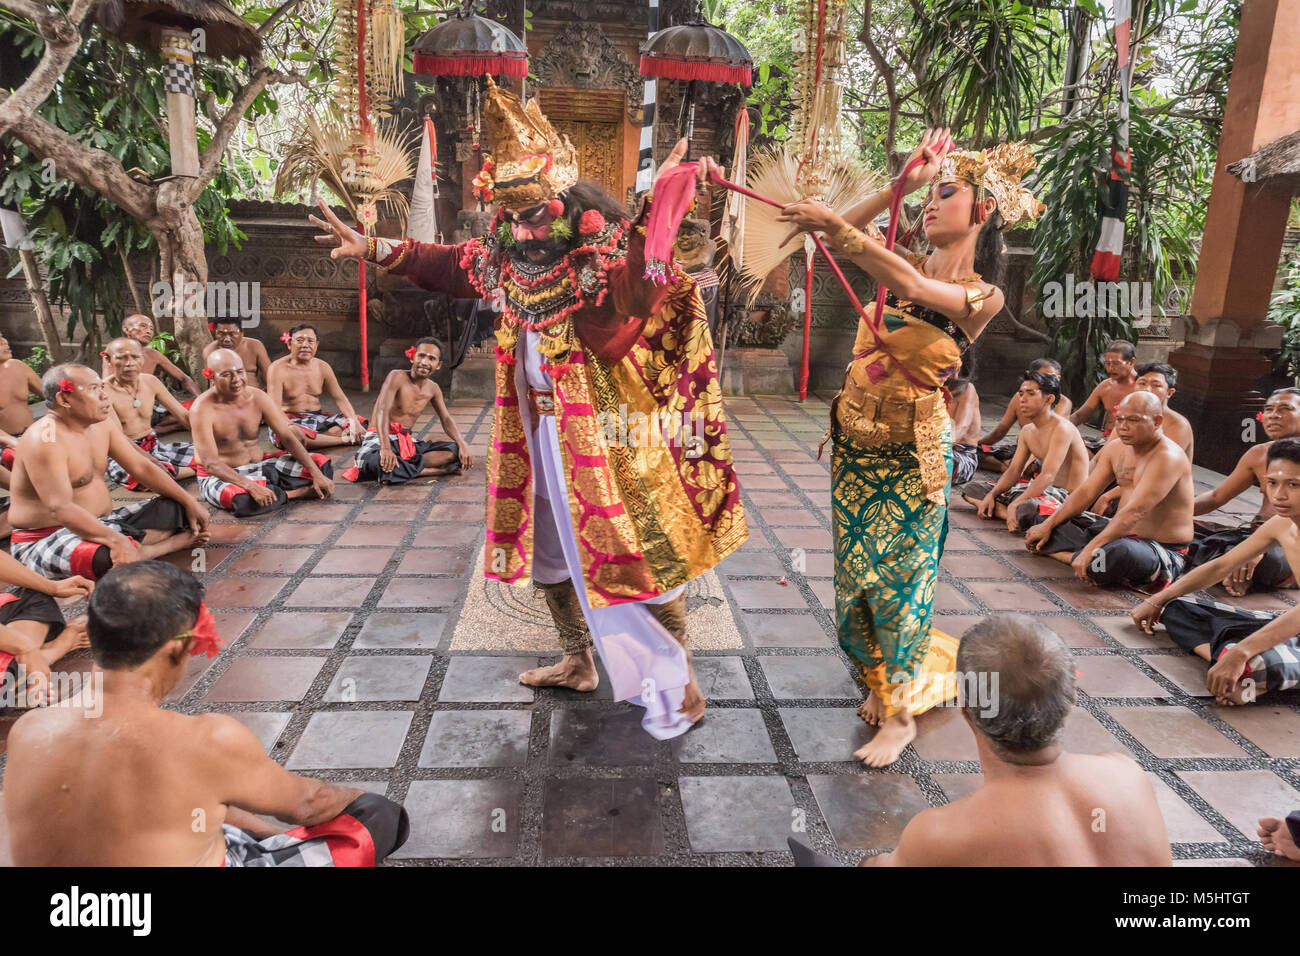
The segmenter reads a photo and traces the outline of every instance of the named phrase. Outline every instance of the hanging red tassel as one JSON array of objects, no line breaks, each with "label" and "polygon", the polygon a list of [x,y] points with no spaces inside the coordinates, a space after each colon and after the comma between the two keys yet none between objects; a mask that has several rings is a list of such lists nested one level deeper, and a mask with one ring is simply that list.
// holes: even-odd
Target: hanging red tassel
[{"label": "hanging red tassel", "polygon": [[499,345],[494,345],[494,351],[497,359],[504,364],[509,365],[513,365],[517,364],[517,357],[511,352],[504,349]]},{"label": "hanging red tassel", "polygon": [[703,57],[693,58],[671,59],[643,53],[640,62],[640,73],[645,76],[655,76],[669,79],[689,81],[694,80],[722,83],[737,84],[748,87],[752,85],[752,67],[747,65],[739,65],[729,60]]},{"label": "hanging red tassel", "polygon": [[439,76],[463,76],[502,75],[510,77],[524,77],[528,75],[527,54],[521,51],[489,52],[474,51],[463,54],[444,52],[435,54],[416,51],[414,57],[413,72],[421,74]]}]

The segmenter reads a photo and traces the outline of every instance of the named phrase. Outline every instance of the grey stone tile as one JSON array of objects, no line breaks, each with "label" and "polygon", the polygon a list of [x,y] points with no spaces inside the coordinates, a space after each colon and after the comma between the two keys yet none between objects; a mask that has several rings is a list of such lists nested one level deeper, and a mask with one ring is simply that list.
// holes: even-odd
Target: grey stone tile
[{"label": "grey stone tile", "polygon": [[217,702],[299,701],[303,698],[324,663],[324,658],[258,656],[237,658],[206,694],[205,700]]},{"label": "grey stone tile", "polygon": [[756,648],[777,647],[831,647],[834,641],[825,632],[818,621],[810,615],[793,616],[741,612],[740,616],[748,632],[751,641]]},{"label": "grey stone tile", "polygon": [[912,745],[919,756],[928,761],[973,761],[979,759],[974,733],[964,718],[960,707],[936,707],[917,718],[917,736]]},{"label": "grey stone tile", "polygon": [[1177,774],[1248,839],[1254,842],[1259,819],[1263,817],[1281,817],[1300,806],[1300,792],[1275,774],[1266,770],[1234,770],[1230,771],[1178,771]]},{"label": "grey stone tile", "polygon": [[930,805],[912,777],[906,774],[870,773],[865,774],[822,776],[810,775],[807,780],[837,844],[844,849],[894,848],[904,827],[911,818]]},{"label": "grey stone tile", "polygon": [[1211,707],[1212,712],[1272,757],[1289,758],[1300,757],[1300,714],[1292,707],[1271,704],[1265,699],[1246,706]]},{"label": "grey stone tile", "polygon": [[440,711],[434,712],[419,760],[419,767],[496,767],[523,766],[527,755],[531,718],[527,711],[476,711]]},{"label": "grey stone tile", "polygon": [[1083,675],[1077,678],[1077,687],[1094,697],[1125,698],[1132,697],[1168,697],[1172,695],[1138,669],[1135,665],[1122,657],[1097,655],[1075,658],[1076,669]]},{"label": "grey stone tile", "polygon": [[862,694],[842,661],[832,656],[810,657],[760,657],[759,661],[774,697],[781,699],[860,699]]},{"label": "grey stone tile", "polygon": [[292,716],[290,713],[270,712],[249,712],[230,712],[229,715],[245,726],[257,736],[265,751],[269,754]]},{"label": "grey stone tile", "polygon": [[389,768],[395,764],[413,716],[413,711],[354,711],[322,712],[313,714],[286,765],[287,769],[336,769]]},{"label": "grey stone tile", "polygon": [[420,698],[432,661],[430,656],[387,655],[383,656],[356,656],[345,659],[323,696],[326,702],[414,701]]},{"label": "grey stone tile", "polygon": [[707,700],[753,699],[754,695],[742,658],[734,656],[702,657],[695,656],[692,663],[702,692]]},{"label": "grey stone tile", "polygon": [[664,851],[664,839],[657,785],[652,779],[578,779],[550,779],[546,781],[542,825],[542,853],[545,858],[657,856]]},{"label": "grey stone tile", "polygon": [[840,762],[853,760],[852,754],[874,737],[875,729],[868,725],[856,714],[856,707],[835,707],[831,708],[779,708],[779,714],[799,760],[803,762]]},{"label": "grey stone tile", "polygon": [[556,709],[551,716],[548,759],[552,766],[627,766],[652,764],[663,746],[642,729],[641,722],[644,711],[638,706],[616,711],[563,708]]},{"label": "grey stone tile", "polygon": [[1246,757],[1245,752],[1197,714],[1185,707],[1144,706],[1140,707],[1109,707],[1108,712],[1148,750],[1158,758]]},{"label": "grey stone tile", "polygon": [[795,803],[787,781],[783,776],[734,776],[730,777],[683,777],[679,779],[680,794],[691,848],[698,853],[721,852],[752,852],[788,849],[787,838],[795,833]]},{"label": "grey stone tile", "polygon": [[1209,667],[1208,663],[1191,654],[1161,655],[1141,655],[1143,660],[1166,677],[1188,695],[1195,697],[1213,697],[1206,686],[1206,676]]},{"label": "grey stone tile", "polygon": [[411,819],[411,837],[392,857],[400,859],[429,858],[472,859],[511,857],[516,853],[522,822],[523,783],[518,780],[440,780],[411,782],[404,804]]},{"label": "grey stone tile", "polygon": [[672,741],[672,750],[681,763],[775,763],[777,759],[760,710],[746,708],[709,711],[703,721],[688,732]]},{"label": "grey stone tile", "polygon": [[1148,771],[1146,775],[1152,785],[1166,826],[1170,843],[1221,843],[1226,839],[1158,775]]},{"label": "grey stone tile", "polygon": [[1061,741],[1063,747],[1069,751],[1088,754],[1123,753],[1133,756],[1131,749],[1115,736],[1085,708],[1076,705],[1068,716]]},{"label": "grey stone tile", "polygon": [[272,615],[249,642],[251,647],[281,649],[329,649],[335,645],[351,621],[352,613],[347,611],[321,613],[301,612],[279,612]]},{"label": "grey stone tile", "polygon": [[536,657],[452,657],[442,684],[439,700],[453,702],[527,702],[533,700],[533,689],[518,682],[518,674],[538,666]]},{"label": "grey stone tile", "polygon": [[434,649],[441,643],[448,616],[441,612],[387,612],[377,611],[367,616],[363,627],[352,645],[353,649]]}]

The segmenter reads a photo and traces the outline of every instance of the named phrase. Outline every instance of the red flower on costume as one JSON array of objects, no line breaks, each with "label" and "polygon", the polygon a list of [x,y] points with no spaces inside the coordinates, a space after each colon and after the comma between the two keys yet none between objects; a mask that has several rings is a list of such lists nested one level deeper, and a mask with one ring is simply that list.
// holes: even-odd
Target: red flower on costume
[{"label": "red flower on costume", "polygon": [[408,360],[414,361],[417,353],[417,346],[411,346],[404,353]]},{"label": "red flower on costume", "polygon": [[193,657],[204,653],[210,658],[215,657],[221,649],[223,642],[217,633],[214,617],[205,604],[201,603],[197,620],[193,629],[189,634],[193,639],[190,652]]},{"label": "red flower on costume", "polygon": [[553,218],[557,218],[564,214],[565,208],[564,204],[559,198],[550,200],[547,204],[547,211]]},{"label": "red flower on costume", "polygon": [[206,379],[212,380],[215,374],[211,368],[204,368],[202,371],[202,376]]},{"label": "red flower on costume", "polygon": [[596,209],[588,209],[581,217],[579,223],[579,232],[583,235],[591,235],[597,233],[605,227],[606,221],[601,212]]},{"label": "red flower on costume", "polygon": [[76,391],[76,386],[69,379],[63,378],[58,381],[59,391],[63,393],[70,393]]}]

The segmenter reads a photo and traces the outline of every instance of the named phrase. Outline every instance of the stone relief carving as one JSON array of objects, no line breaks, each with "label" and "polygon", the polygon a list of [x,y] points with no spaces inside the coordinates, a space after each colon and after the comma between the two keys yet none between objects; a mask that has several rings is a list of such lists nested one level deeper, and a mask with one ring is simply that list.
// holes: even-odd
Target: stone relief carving
[{"label": "stone relief carving", "polygon": [[560,88],[623,89],[626,93],[629,121],[638,122],[643,96],[643,81],[638,70],[618,47],[612,44],[600,27],[590,22],[590,14],[585,14],[571,21],[531,63],[541,85]]}]

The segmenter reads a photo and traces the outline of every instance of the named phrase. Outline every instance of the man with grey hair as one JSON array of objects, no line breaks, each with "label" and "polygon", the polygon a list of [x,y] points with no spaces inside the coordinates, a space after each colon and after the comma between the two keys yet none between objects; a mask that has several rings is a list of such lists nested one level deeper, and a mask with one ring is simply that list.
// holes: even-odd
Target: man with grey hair
[{"label": "man with grey hair", "polygon": [[964,718],[975,734],[983,775],[983,786],[967,798],[919,813],[906,825],[895,851],[865,859],[863,865],[978,866],[1170,866],[1171,856],[1167,831],[1150,782],[1132,758],[1121,754],[1086,755],[1067,752],[1060,743],[1066,720],[1075,705],[1075,671],[1072,656],[1064,641],[1039,620],[1021,615],[996,615],[976,624],[961,639],[956,663],[959,687],[993,689],[993,694],[959,693]]},{"label": "man with grey hair", "polygon": [[[14,527],[10,554],[37,573],[53,581],[77,575],[94,581],[115,564],[157,557],[204,544],[208,538],[208,512],[153,459],[127,438],[112,410],[104,381],[91,369],[79,364],[65,364],[52,367],[41,380],[49,414],[20,437],[13,475],[10,517]],[[114,509],[104,476],[111,456],[142,486],[159,493],[160,497],[129,502]]]}]

